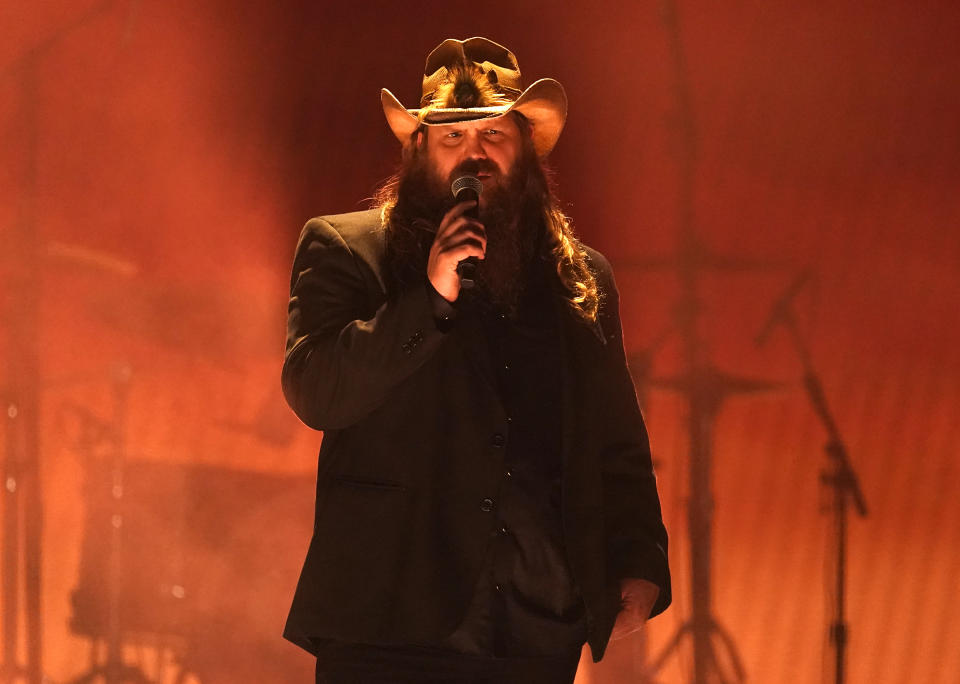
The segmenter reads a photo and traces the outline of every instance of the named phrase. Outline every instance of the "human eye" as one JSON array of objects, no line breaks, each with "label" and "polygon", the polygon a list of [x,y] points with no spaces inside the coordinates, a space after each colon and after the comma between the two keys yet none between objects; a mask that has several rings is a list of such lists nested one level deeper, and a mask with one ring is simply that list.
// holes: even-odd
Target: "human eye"
[{"label": "human eye", "polygon": [[461,141],[463,135],[461,131],[450,131],[443,134],[442,143],[446,146],[453,146],[458,145]]}]

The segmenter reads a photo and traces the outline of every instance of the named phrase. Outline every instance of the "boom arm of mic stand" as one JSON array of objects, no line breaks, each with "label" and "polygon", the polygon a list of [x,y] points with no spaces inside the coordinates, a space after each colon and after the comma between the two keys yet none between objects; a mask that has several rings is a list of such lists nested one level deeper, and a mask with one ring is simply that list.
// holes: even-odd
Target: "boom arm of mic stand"
[{"label": "boom arm of mic stand", "polygon": [[825,427],[829,437],[825,449],[834,465],[833,473],[824,473],[823,478],[834,490],[834,508],[837,558],[835,579],[836,585],[834,616],[830,624],[830,639],[835,651],[835,683],[841,684],[845,681],[846,669],[846,649],[848,641],[848,629],[846,619],[846,561],[847,555],[846,522],[847,494],[851,495],[860,517],[867,517],[866,503],[837,426],[829,409],[821,383],[814,369],[808,349],[801,335],[790,302],[786,301],[778,313],[778,321],[788,328],[794,346],[803,366],[805,389],[815,412]]},{"label": "boom arm of mic stand", "polygon": [[791,303],[787,301],[779,313],[779,322],[786,326],[804,371],[804,386],[814,411],[821,421],[828,435],[828,441],[825,448],[829,456],[838,465],[836,486],[842,487],[852,495],[858,513],[862,518],[868,515],[865,498],[860,487],[858,478],[848,457],[848,453],[828,405],[822,385],[814,368],[809,350],[800,333]]},{"label": "boom arm of mic stand", "polygon": [[827,430],[830,437],[825,447],[826,452],[837,466],[834,485],[842,488],[851,494],[858,513],[861,517],[867,517],[868,511],[858,478],[849,459],[847,449],[841,438],[827,406],[821,383],[812,368],[808,368],[804,378],[804,385],[816,412],[820,417]]}]

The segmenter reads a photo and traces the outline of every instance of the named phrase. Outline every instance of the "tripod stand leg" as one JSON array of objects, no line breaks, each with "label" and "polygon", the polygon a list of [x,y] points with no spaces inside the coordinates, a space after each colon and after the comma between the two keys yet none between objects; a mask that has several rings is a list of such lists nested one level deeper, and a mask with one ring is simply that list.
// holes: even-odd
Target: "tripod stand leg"
[{"label": "tripod stand leg", "polygon": [[[746,680],[745,669],[731,636],[718,622],[712,621],[711,629],[719,638],[734,670],[735,678],[734,682],[741,683]],[[716,664],[716,657],[714,653],[714,660]]]},{"label": "tripod stand leg", "polygon": [[670,654],[678,648],[683,637],[687,633],[691,631],[691,624],[689,621],[682,624],[668,643],[663,648],[650,664],[649,671],[653,674],[657,674]]}]

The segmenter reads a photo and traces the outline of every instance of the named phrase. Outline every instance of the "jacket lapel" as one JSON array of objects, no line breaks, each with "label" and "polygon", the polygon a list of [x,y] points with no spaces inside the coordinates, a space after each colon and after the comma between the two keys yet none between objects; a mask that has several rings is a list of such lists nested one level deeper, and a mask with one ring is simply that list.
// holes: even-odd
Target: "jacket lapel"
[{"label": "jacket lapel", "polygon": [[555,295],[553,299],[561,333],[559,337],[562,377],[562,409],[561,418],[562,440],[562,462],[565,475],[572,477],[578,476],[572,469],[574,452],[578,449],[575,437],[591,430],[583,423],[591,413],[588,404],[596,399],[587,389],[591,386],[590,377],[596,372],[598,359],[603,352],[605,340],[599,324],[588,325],[574,317],[563,295]]}]

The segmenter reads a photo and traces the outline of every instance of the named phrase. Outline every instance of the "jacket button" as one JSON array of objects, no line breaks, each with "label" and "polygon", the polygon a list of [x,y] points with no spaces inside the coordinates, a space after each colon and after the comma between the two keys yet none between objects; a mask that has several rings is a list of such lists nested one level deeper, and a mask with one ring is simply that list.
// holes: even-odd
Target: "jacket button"
[{"label": "jacket button", "polygon": [[494,447],[499,448],[503,446],[505,442],[505,439],[503,435],[499,433],[493,435],[491,442]]},{"label": "jacket button", "polygon": [[493,510],[494,505],[494,501],[490,498],[483,498],[480,504],[480,508],[482,512],[489,512]]}]

